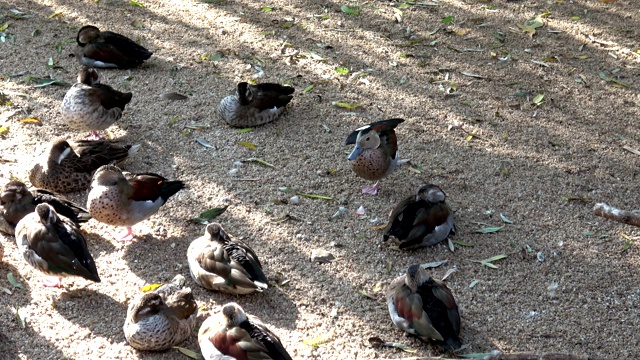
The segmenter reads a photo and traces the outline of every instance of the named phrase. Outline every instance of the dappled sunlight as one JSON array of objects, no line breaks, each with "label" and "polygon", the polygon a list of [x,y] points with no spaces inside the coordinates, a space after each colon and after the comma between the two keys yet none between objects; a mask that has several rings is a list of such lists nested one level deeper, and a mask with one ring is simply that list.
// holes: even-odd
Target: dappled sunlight
[{"label": "dappled sunlight", "polygon": [[[72,290],[52,291],[35,288],[41,277],[16,252],[14,238],[0,237],[4,250],[3,265],[32,285],[14,292],[3,312],[19,306],[29,311],[29,333],[12,322],[7,335],[21,346],[32,338],[58,358],[184,359],[179,352],[141,353],[126,345],[121,329],[127,303],[145,284],[167,282],[177,273],[184,275],[204,313],[217,312],[225,302],[236,301],[271,327],[294,358],[400,358],[409,354],[369,346],[367,339],[373,335],[418,349],[416,356],[434,355],[433,348],[405,335],[390,322],[383,295],[389,283],[411,264],[447,259],[450,263],[429,272],[440,279],[452,266],[459,270],[447,280],[462,308],[462,340],[472,345],[466,352],[505,351],[573,352],[613,358],[634,357],[640,337],[633,335],[640,293],[636,229],[592,216],[592,202],[605,201],[630,210],[638,207],[637,176],[640,158],[621,147],[640,148],[638,76],[638,11],[629,0],[609,4],[583,0],[570,2],[440,1],[438,6],[401,6],[402,2],[272,1],[227,0],[221,4],[181,1],[140,0],[142,8],[120,0],[83,1],[47,0],[16,4],[0,1],[0,16],[14,6],[36,17],[10,22],[15,44],[1,43],[2,89],[13,105],[0,107],[0,126],[9,126],[0,143],[0,185],[14,177],[26,181],[29,162],[55,137],[80,137],[63,123],[59,104],[68,88],[55,86],[36,88],[25,77],[50,77],[74,83],[78,66],[74,53],[76,32],[85,23],[126,35],[155,53],[139,69],[99,71],[101,82],[134,94],[122,117],[106,133],[127,144],[142,143],[140,151],[125,162],[122,169],[135,173],[152,172],[187,184],[152,217],[134,227],[135,241],[121,244],[110,239],[117,228],[92,221],[83,227],[103,282],[64,279]],[[238,297],[203,290],[190,279],[185,253],[191,241],[202,235],[205,226],[188,221],[206,210],[229,205],[216,221],[255,250],[273,286],[261,293]],[[376,226],[383,225],[395,203],[426,183],[439,184],[447,193],[459,231],[454,238],[471,246],[457,246],[453,253],[443,244],[410,252],[391,251]],[[400,158],[412,160],[384,179],[378,197],[363,196],[359,189],[369,182],[354,175],[347,160],[346,136],[358,126],[395,116],[407,120],[397,128]],[[229,127],[214,113],[221,98],[235,92],[237,81],[285,82],[297,88],[292,101],[278,120],[245,133]],[[517,26],[548,9],[550,13],[532,38]],[[338,259],[326,265],[308,260],[315,249],[329,250]],[[472,261],[507,254],[495,270]],[[329,342],[314,348],[302,342],[322,334],[334,334]],[[287,202],[296,192],[332,197],[329,201],[301,196],[299,206]],[[165,101],[160,96],[173,91],[189,97],[183,101]],[[496,234],[477,234],[476,228],[506,225]],[[84,207],[88,194],[81,192],[67,196]],[[19,123],[24,117],[39,117],[43,126]],[[332,105],[335,100],[362,106],[344,110]],[[347,3],[362,15],[347,15],[339,9]],[[35,359],[35,352],[23,349],[10,354]],[[197,350],[196,334],[181,346]],[[245,160],[259,158],[274,165],[274,169]],[[344,215],[332,218],[341,205],[346,208]],[[514,224],[505,224],[498,214],[505,214]],[[352,213],[362,204],[365,217]],[[625,250],[626,235],[634,239]],[[63,297],[55,307],[50,298]],[[557,283],[553,297],[547,289]],[[255,145],[254,151],[238,142]],[[46,66],[51,56],[56,66]],[[537,105],[532,99],[545,95]]]}]

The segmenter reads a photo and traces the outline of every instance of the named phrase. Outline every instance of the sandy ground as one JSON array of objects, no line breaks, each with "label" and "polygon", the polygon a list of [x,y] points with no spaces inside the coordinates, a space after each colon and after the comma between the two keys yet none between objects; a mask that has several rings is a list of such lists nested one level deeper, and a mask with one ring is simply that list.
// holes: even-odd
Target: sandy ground
[{"label": "sandy ground", "polygon": [[[437,278],[456,267],[448,282],[461,308],[465,352],[505,351],[566,352],[616,359],[640,358],[640,267],[639,229],[593,216],[592,207],[596,201],[631,210],[638,208],[638,172],[640,157],[622,147],[640,148],[639,113],[640,64],[639,59],[640,11],[635,1],[446,1],[424,6],[383,1],[357,2],[271,0],[267,3],[244,0],[210,4],[193,1],[140,0],[143,8],[122,0],[9,2],[0,0],[0,25],[8,23],[0,50],[2,103],[0,125],[10,128],[0,136],[0,184],[14,177],[26,181],[30,161],[55,137],[81,138],[61,121],[59,108],[65,86],[34,87],[26,77],[47,77],[73,82],[79,66],[71,55],[77,30],[87,23],[127,35],[155,52],[151,60],[135,70],[100,71],[102,82],[135,94],[122,119],[107,131],[113,138],[143,146],[124,168],[133,172],[150,171],[187,182],[188,188],[169,200],[159,214],[134,228],[139,237],[127,245],[110,240],[115,228],[92,221],[83,227],[103,282],[96,284],[79,279],[65,279],[66,290],[41,288],[41,277],[18,256],[13,238],[0,236],[4,253],[0,267],[0,285],[13,293],[0,292],[0,347],[3,359],[184,359],[176,349],[160,353],[140,353],[127,345],[121,330],[128,302],[145,284],[169,281],[178,272],[188,277],[186,248],[203,230],[203,226],[186,222],[208,208],[230,205],[219,220],[229,232],[251,244],[264,263],[268,278],[278,285],[263,293],[237,297],[209,292],[188,281],[203,309],[198,324],[227,301],[238,301],[246,311],[262,318],[280,337],[294,359],[364,359],[438,355],[437,349],[406,336],[390,322],[383,297],[387,284],[410,264],[448,259],[447,265],[430,271]],[[381,242],[380,226],[396,202],[414,192],[423,183],[437,183],[447,192],[459,230],[455,239],[473,245],[450,251],[445,244],[410,252],[396,252]],[[383,181],[379,197],[359,193],[368,182],[351,173],[344,138],[359,125],[391,117],[407,119],[397,130],[401,158],[410,159],[417,171],[406,165]],[[214,106],[240,82],[252,79],[290,83],[298,89],[289,109],[278,121],[241,134],[215,117]],[[299,206],[276,203],[293,195],[278,191],[282,187],[334,198],[330,200],[301,199]],[[406,344],[417,353],[371,347],[366,339],[373,336]],[[329,265],[309,262],[313,249],[327,249],[339,259]],[[246,162],[230,175],[236,161],[254,157],[275,165],[274,169]],[[507,254],[495,270],[472,261]],[[538,30],[518,25],[549,10]],[[190,96],[187,101],[167,102],[159,96],[174,91]],[[329,333],[331,340],[314,348],[302,341]],[[332,106],[333,100],[363,105],[355,111]],[[476,234],[478,228],[505,225],[496,234]],[[359,6],[357,16],[340,11],[342,5]],[[33,16],[23,19],[11,18],[13,7]],[[197,351],[196,333],[181,346]],[[14,288],[6,278],[11,272],[25,288]],[[43,126],[19,122],[26,117],[38,117]],[[79,192],[68,197],[83,204],[87,194]],[[330,220],[341,204],[348,209],[343,216]],[[240,145],[239,141],[255,143],[255,151]],[[352,214],[362,204],[367,217]],[[196,139],[206,140],[213,148],[203,147]],[[500,213],[514,223],[504,224]]]}]

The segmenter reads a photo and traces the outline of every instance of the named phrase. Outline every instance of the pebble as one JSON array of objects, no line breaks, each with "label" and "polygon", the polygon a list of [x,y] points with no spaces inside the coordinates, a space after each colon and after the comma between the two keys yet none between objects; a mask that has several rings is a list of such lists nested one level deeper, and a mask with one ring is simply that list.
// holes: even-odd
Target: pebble
[{"label": "pebble", "polygon": [[317,249],[312,251],[311,256],[310,258],[312,262],[325,263],[329,263],[335,260],[335,256],[329,252],[325,250],[319,249]]}]

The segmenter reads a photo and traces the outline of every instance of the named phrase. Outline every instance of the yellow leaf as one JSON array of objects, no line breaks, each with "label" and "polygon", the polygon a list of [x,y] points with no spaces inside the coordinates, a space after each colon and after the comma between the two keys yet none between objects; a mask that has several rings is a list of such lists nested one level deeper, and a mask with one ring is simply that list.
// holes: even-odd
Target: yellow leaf
[{"label": "yellow leaf", "polygon": [[242,146],[246,147],[251,150],[256,150],[256,145],[250,142],[242,141],[238,141],[237,143]]},{"label": "yellow leaf", "polygon": [[32,117],[34,118],[25,118],[19,121],[22,123],[33,123],[42,125],[42,124],[41,120],[36,117]]},{"label": "yellow leaf", "polygon": [[518,27],[531,37],[535,34],[536,31],[534,27],[526,25],[521,24],[517,24]]},{"label": "yellow leaf", "polygon": [[0,135],[3,135],[9,131],[9,127],[7,126],[0,126]]},{"label": "yellow leaf", "polygon": [[152,284],[150,284],[146,285],[141,288],[140,287],[140,291],[145,292],[145,293],[153,291],[160,287],[163,284],[154,283]]},{"label": "yellow leaf", "polygon": [[380,230],[384,229],[387,225],[385,223],[384,225],[372,226],[369,227],[373,230]]},{"label": "yellow leaf", "polygon": [[330,332],[325,334],[321,334],[313,338],[304,340],[303,343],[304,344],[309,346],[316,347],[322,344],[329,342],[333,340],[333,336],[334,334],[332,329]]}]

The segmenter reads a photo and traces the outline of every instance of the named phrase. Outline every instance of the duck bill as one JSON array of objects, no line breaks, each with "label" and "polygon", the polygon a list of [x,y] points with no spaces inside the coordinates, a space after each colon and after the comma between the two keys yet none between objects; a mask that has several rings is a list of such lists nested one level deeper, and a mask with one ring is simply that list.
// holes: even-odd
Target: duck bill
[{"label": "duck bill", "polygon": [[356,145],[351,153],[348,157],[348,160],[351,161],[355,160],[363,151],[363,149],[361,146],[357,145]]}]

